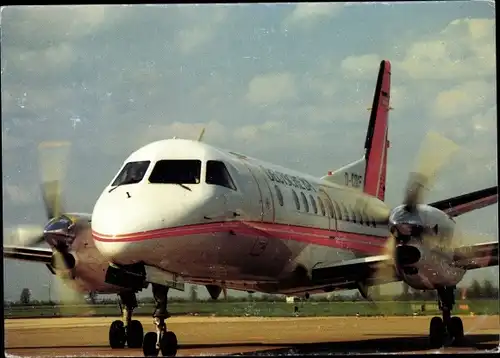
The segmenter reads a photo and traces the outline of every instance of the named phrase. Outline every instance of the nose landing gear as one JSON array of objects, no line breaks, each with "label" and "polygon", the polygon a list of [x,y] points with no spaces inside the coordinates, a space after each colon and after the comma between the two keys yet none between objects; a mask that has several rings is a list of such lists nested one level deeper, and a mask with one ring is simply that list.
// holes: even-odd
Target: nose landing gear
[{"label": "nose landing gear", "polygon": [[442,317],[433,317],[430,322],[429,339],[430,346],[433,348],[440,348],[443,346],[446,336],[453,341],[455,345],[461,344],[464,337],[464,330],[462,320],[457,316],[452,317],[451,313],[453,306],[455,303],[454,293],[455,287],[444,287],[438,289],[438,302],[439,308],[442,312]]},{"label": "nose landing gear", "polygon": [[156,308],[153,315],[156,328],[156,332],[149,332],[144,336],[143,349],[144,356],[149,357],[157,357],[160,351],[164,357],[177,355],[178,345],[176,334],[171,331],[167,331],[167,327],[165,321],[170,316],[167,310],[167,297],[169,288],[165,286],[154,284],[152,284],[153,295],[156,302]]},{"label": "nose landing gear", "polygon": [[141,348],[143,343],[143,328],[141,322],[137,320],[132,320],[132,315],[133,311],[137,306],[136,293],[130,292],[119,294],[120,302],[120,307],[122,314],[123,320],[115,320],[111,325],[109,331],[109,343],[111,348],[124,348],[126,343],[129,348]]}]

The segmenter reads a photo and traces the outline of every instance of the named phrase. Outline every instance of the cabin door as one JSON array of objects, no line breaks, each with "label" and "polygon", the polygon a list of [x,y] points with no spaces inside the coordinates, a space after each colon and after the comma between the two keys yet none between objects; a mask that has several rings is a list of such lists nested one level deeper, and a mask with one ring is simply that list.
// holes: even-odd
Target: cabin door
[{"label": "cabin door", "polygon": [[249,170],[254,180],[259,192],[260,196],[259,201],[261,210],[260,215],[260,220],[264,222],[268,222],[270,223],[274,222],[275,217],[274,208],[274,198],[265,173],[259,166],[253,165],[245,161],[245,164]]}]

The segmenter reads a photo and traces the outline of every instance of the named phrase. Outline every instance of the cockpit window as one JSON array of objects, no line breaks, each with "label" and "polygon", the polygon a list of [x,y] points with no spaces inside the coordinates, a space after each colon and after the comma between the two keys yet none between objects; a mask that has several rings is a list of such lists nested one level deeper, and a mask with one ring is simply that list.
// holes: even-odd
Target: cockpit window
[{"label": "cockpit window", "polygon": [[139,183],[143,178],[150,164],[150,161],[139,161],[135,162],[130,162],[126,164],[120,173],[115,179],[111,185],[112,186],[131,184]]},{"label": "cockpit window", "polygon": [[201,166],[201,160],[159,160],[156,164],[149,178],[149,183],[162,184],[197,184],[200,182]]},{"label": "cockpit window", "polygon": [[207,161],[206,178],[206,183],[209,184],[223,186],[231,189],[236,191],[236,187],[224,163],[220,161]]}]

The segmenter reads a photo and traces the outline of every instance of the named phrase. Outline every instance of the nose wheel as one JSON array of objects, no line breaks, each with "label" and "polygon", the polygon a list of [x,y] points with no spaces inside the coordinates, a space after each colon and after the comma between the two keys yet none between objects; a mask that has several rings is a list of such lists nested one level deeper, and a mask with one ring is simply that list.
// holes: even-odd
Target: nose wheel
[{"label": "nose wheel", "polygon": [[455,305],[454,292],[454,287],[445,287],[437,290],[439,299],[438,302],[439,308],[442,312],[442,317],[434,317],[431,319],[429,333],[429,341],[431,348],[441,348],[444,344],[446,339],[451,340],[454,345],[458,345],[462,343],[464,338],[464,331],[462,319],[455,316],[451,317],[451,313],[454,303]]},{"label": "nose wheel", "polygon": [[153,315],[156,328],[156,332],[149,332],[144,336],[143,347],[143,352],[145,357],[157,357],[161,351],[163,357],[172,357],[177,354],[178,346],[177,338],[174,332],[168,330],[165,321],[169,316],[167,309],[167,298],[169,287],[153,284],[153,295],[156,302],[156,308]]},{"label": "nose wheel", "polygon": [[134,293],[125,293],[119,295],[120,299],[120,308],[122,312],[123,320],[116,320],[110,325],[109,334],[109,343],[111,348],[116,349],[124,348],[126,344],[128,347],[137,349],[142,347],[143,343],[143,327],[140,321],[136,320],[132,320],[132,314],[137,305],[136,297]]}]

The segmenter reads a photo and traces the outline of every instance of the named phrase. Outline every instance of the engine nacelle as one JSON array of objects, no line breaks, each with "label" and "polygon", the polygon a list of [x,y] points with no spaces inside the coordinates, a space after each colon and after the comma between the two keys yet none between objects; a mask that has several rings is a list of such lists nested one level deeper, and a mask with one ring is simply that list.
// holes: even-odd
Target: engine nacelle
[{"label": "engine nacelle", "polygon": [[447,253],[415,244],[397,246],[395,255],[397,271],[402,278],[411,288],[424,290],[433,289],[445,286],[455,286],[462,280],[466,270],[452,265],[452,258]]}]

